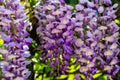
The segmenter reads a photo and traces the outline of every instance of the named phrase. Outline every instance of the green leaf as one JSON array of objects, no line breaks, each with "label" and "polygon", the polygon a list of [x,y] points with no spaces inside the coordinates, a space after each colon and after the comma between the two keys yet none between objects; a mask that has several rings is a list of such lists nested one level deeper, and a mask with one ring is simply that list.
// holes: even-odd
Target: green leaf
[{"label": "green leaf", "polygon": [[58,77],[56,77],[56,79],[61,80],[65,79],[66,77],[67,79],[67,75],[61,75]]},{"label": "green leaf", "polygon": [[51,80],[51,78],[45,78],[42,80]]},{"label": "green leaf", "polygon": [[68,78],[67,80],[74,80],[74,76],[76,76],[74,74],[70,74],[69,73]]},{"label": "green leaf", "polygon": [[65,0],[66,3],[70,4],[74,4],[74,5],[78,3],[80,1],[78,0]]},{"label": "green leaf", "polygon": [[71,62],[69,63],[74,64],[76,60],[76,58],[75,57],[71,57]]},{"label": "green leaf", "polygon": [[2,69],[0,67],[0,80],[2,80]]},{"label": "green leaf", "polygon": [[34,7],[37,3],[39,1],[35,0],[28,0],[28,2],[29,2],[31,7]]},{"label": "green leaf", "polygon": [[34,58],[38,59],[39,57],[40,59],[40,53],[39,52],[35,52]]},{"label": "green leaf", "polygon": [[2,39],[0,39],[0,45],[3,45],[4,44],[4,40]]},{"label": "green leaf", "polygon": [[95,79],[101,76],[102,74],[103,73],[99,72],[95,74],[94,73],[93,78],[95,78]]},{"label": "green leaf", "polygon": [[32,58],[33,63],[34,62],[38,62],[37,58]]},{"label": "green leaf", "polygon": [[37,78],[34,80],[53,80],[53,79],[52,75],[51,77],[49,77],[45,74],[43,75],[41,75]]},{"label": "green leaf", "polygon": [[0,61],[2,61],[4,59],[1,53],[0,55]]},{"label": "green leaf", "polygon": [[42,75],[39,76],[39,77],[34,80],[42,80]]},{"label": "green leaf", "polygon": [[54,69],[55,68],[45,67],[45,72],[48,72],[46,73],[53,71]]},{"label": "green leaf", "polygon": [[77,72],[75,71],[79,70],[80,66],[78,63],[77,65],[73,65],[66,67],[68,68],[67,72],[70,73]]},{"label": "green leaf", "polygon": [[117,74],[117,80],[120,80],[120,70]]},{"label": "green leaf", "polygon": [[119,25],[120,25],[120,20],[116,19],[115,18],[115,23]]},{"label": "green leaf", "polygon": [[107,75],[104,75],[100,77],[99,76],[98,80],[108,80],[107,77]]},{"label": "green leaf", "polygon": [[36,71],[40,71],[44,69],[45,65],[43,64],[35,63],[34,66],[34,70]]},{"label": "green leaf", "polygon": [[86,78],[84,74],[80,74],[80,77],[84,80],[86,80]]},{"label": "green leaf", "polygon": [[39,45],[37,43],[34,39],[31,43],[32,47],[35,48]]}]

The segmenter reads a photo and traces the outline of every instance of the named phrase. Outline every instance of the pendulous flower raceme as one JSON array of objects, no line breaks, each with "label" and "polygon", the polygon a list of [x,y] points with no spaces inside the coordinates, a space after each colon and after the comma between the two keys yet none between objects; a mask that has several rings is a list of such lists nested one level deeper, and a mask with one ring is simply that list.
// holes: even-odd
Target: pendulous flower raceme
[{"label": "pendulous flower raceme", "polygon": [[[50,67],[54,69],[55,70],[50,73],[55,75],[54,76],[66,73],[67,67],[69,64],[70,58],[71,60],[71,55],[74,55],[74,51],[72,47],[74,37],[74,33],[73,29],[74,25],[71,17],[72,15],[72,11],[73,7],[66,4],[62,1],[53,0],[49,0],[46,4],[37,7],[38,11],[37,10],[35,17],[39,20],[38,23],[37,34],[39,34],[41,45],[41,49],[45,51],[44,52],[42,56],[42,60],[46,63],[50,63]],[[55,72],[56,70],[56,74]]]},{"label": "pendulous flower raceme", "polygon": [[[71,61],[72,57],[76,58],[74,63],[75,65],[79,65],[80,63],[80,68],[76,76],[75,77],[76,80],[80,80],[80,74],[81,74],[85,75],[86,79],[87,80],[95,80],[94,75],[95,74],[100,72],[104,75],[108,75],[108,79],[112,77],[114,79],[116,79],[116,75],[117,73],[120,69],[118,56],[119,52],[119,47],[117,42],[118,40],[118,32],[119,28],[115,22],[114,21],[116,17],[115,13],[118,5],[116,4],[112,5],[112,4],[111,0],[81,0],[78,2],[80,3],[75,6],[74,10],[72,6],[66,4],[63,0],[42,0],[39,6],[36,7],[35,16],[39,22],[35,25],[37,26],[37,30],[36,31],[39,36],[40,40],[40,50],[43,50],[42,56],[40,58],[45,64],[49,64],[49,65],[52,70],[52,68],[54,69],[49,72],[55,76],[59,76],[62,74],[66,74]],[[26,30],[29,25],[30,27],[30,22],[26,20],[28,18],[27,17],[24,10],[24,6],[20,4],[20,0],[0,0],[0,39],[1,43],[0,45],[3,44],[4,48],[0,48],[0,54],[2,54],[3,60],[4,61],[0,61],[0,67],[2,70],[2,80],[28,80],[28,78],[31,72],[25,67],[29,64],[30,64],[30,61],[26,60],[30,55],[29,49],[29,45],[32,40],[33,39],[29,38],[29,34]]]},{"label": "pendulous flower raceme", "polygon": [[[93,75],[98,72],[100,71],[104,74],[102,75],[107,75],[110,79],[110,77],[115,78],[117,73],[120,69],[120,66],[118,65],[119,61],[118,57],[119,51],[119,47],[117,43],[118,39],[119,31],[118,33],[119,28],[115,22],[114,21],[116,17],[115,12],[116,12],[115,8],[117,7],[117,4],[112,5],[111,0],[95,0],[91,1],[85,0],[80,0],[79,4],[76,5],[76,10],[75,14],[76,14],[75,20],[76,24],[75,25],[75,29],[74,29],[77,35],[78,36],[75,36],[74,44],[75,46],[75,52],[79,57],[78,61],[80,62],[80,69],[79,71],[80,73],[85,75],[87,79],[88,80],[94,80]],[[78,73],[75,78],[77,79],[75,80],[80,80],[79,77]],[[106,6],[107,4],[107,8]]]},{"label": "pendulous flower raceme", "polygon": [[[110,78],[111,77],[115,78],[116,77],[116,73],[120,70],[120,66],[118,65],[119,61],[118,57],[119,51],[119,47],[117,42],[118,40],[118,32],[119,28],[115,22],[114,21],[116,17],[115,13],[116,11],[117,4],[112,5],[112,4],[111,0],[91,0],[93,1],[85,0],[80,0],[79,4],[77,4],[74,11],[72,7],[67,5],[64,1],[65,0],[47,0],[47,2],[41,5],[36,7],[37,10],[35,16],[38,20],[38,27],[36,31],[40,38],[41,45],[41,49],[45,51],[44,52],[42,56],[42,60],[46,63],[50,63],[50,67],[54,68],[54,72],[50,72],[57,74],[62,73],[62,74],[66,73],[67,68],[65,67],[69,66],[69,62],[71,58],[71,56],[77,56],[76,59],[76,65],[78,61],[79,64],[80,62],[80,67],[79,72],[80,74],[84,74],[86,76],[87,80],[94,80],[94,79],[93,75],[98,72],[102,72],[104,76],[105,75],[106,75]],[[75,76],[76,80],[80,80],[79,74]]]},{"label": "pendulous flower raceme", "polygon": [[20,0],[0,0],[0,36],[1,34],[3,41],[4,39],[4,44],[3,44],[6,48],[2,50],[3,49],[0,49],[0,53],[1,53],[4,59],[4,61],[1,61],[0,64],[0,68],[2,68],[2,76],[3,76],[2,80],[29,80],[27,79],[31,72],[25,67],[29,64],[30,64],[30,61],[27,61],[26,58],[30,56],[29,48],[28,46],[32,40],[32,39],[28,37],[29,35],[29,34],[26,30],[27,26],[31,26],[30,25],[29,21],[24,21],[28,18],[27,17],[24,10],[24,6],[20,4]]}]

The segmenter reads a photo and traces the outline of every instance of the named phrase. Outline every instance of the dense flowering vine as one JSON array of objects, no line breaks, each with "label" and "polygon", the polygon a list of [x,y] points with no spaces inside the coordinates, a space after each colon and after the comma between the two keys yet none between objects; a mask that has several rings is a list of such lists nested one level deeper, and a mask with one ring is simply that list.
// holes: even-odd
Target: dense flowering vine
[{"label": "dense flowering vine", "polygon": [[[79,71],[86,76],[87,80],[94,80],[93,76],[96,72],[101,71],[103,74],[108,75],[109,79],[111,75],[114,79],[116,77],[116,73],[120,70],[120,66],[118,66],[119,61],[118,57],[119,51],[119,47],[117,43],[118,39],[118,37],[119,31],[118,33],[119,28],[115,22],[114,21],[115,17],[116,18],[115,12],[117,11],[115,10],[113,10],[117,7],[117,3],[112,6],[112,4],[110,0],[100,0],[102,1],[95,0],[91,1],[91,2],[87,0],[80,0],[79,4],[76,5],[76,16],[75,20],[76,24],[75,31],[77,34],[77,36],[74,43],[75,45],[75,53],[80,56],[79,57],[80,66],[81,66]],[[76,76],[76,80],[80,80],[78,76],[77,74]],[[107,5],[107,7],[104,6]]]},{"label": "dense flowering vine", "polygon": [[[48,0],[47,4],[43,4],[43,6],[38,7],[39,12],[37,13],[36,17],[39,21],[38,26],[37,33],[40,34],[40,38],[42,46],[42,49],[45,49],[45,53],[43,54],[42,59],[46,62],[51,62],[50,66],[54,68],[56,70],[59,66],[58,64],[66,66],[70,65],[66,62],[66,60],[70,60],[70,55],[67,54],[77,55],[80,58],[76,60],[80,63],[80,68],[79,72],[85,75],[88,80],[94,79],[93,76],[96,72],[100,71],[104,74],[107,74],[110,78],[110,76],[115,77],[116,73],[118,72],[120,68],[117,64],[119,63],[118,55],[119,51],[119,48],[117,43],[118,39],[118,33],[119,27],[115,24],[114,20],[116,17],[115,12],[116,12],[115,8],[117,7],[117,3],[112,6],[111,0],[100,0],[102,1],[96,0],[91,1],[85,0],[80,0],[79,4],[76,5],[76,10],[75,8],[74,17],[72,13],[71,14],[72,7],[69,7],[69,9],[66,9],[67,7],[65,3],[61,4],[60,5],[59,1],[55,0],[55,2],[49,1]],[[61,64],[64,62],[60,62],[63,57],[65,64]],[[62,72],[66,70],[67,69],[62,68]],[[77,78],[79,78],[79,75],[77,75]],[[64,11],[61,10],[66,10]]]},{"label": "dense flowering vine", "polygon": [[[56,71],[55,76],[56,74],[59,75],[60,73],[65,74],[67,68],[66,68],[69,64],[71,54],[72,55],[74,55],[74,52],[72,47],[74,35],[73,28],[74,27],[73,24],[71,17],[72,15],[72,11],[73,7],[65,4],[64,3],[63,1],[59,1],[55,0],[51,1],[51,0],[42,6],[39,6],[38,9],[39,10],[37,14],[36,12],[36,17],[39,21],[38,23],[39,27],[37,28],[37,32],[40,36],[41,45],[41,49],[45,51],[42,56],[42,60],[49,64],[50,61],[50,67],[54,68],[54,71]],[[55,73],[53,72],[52,72],[50,73]]]},{"label": "dense flowering vine", "polygon": [[2,61],[0,62],[0,66],[2,69],[2,73],[3,79],[1,80],[27,80],[28,76],[30,75],[30,71],[25,67],[29,64],[30,64],[30,61],[27,61],[26,58],[30,56],[29,48],[28,46],[32,40],[32,39],[28,37],[29,35],[29,34],[26,30],[27,26],[30,26],[30,23],[28,21],[24,21],[28,18],[27,17],[24,11],[24,6],[20,4],[20,0],[0,0],[0,36],[1,34],[3,41],[4,39],[4,45],[6,48],[2,50],[1,48],[0,53],[3,55],[4,61]]},{"label": "dense flowering vine", "polygon": [[[75,6],[75,10],[72,6],[66,4],[63,0],[41,0],[40,6],[36,6],[34,15],[38,22],[34,25],[38,27],[37,28],[36,31],[40,39],[40,48],[43,52],[41,57],[40,58],[45,64],[49,64],[49,65],[52,70],[52,68],[54,69],[49,72],[54,76],[59,76],[62,74],[66,74],[68,69],[71,64],[70,63],[73,56],[75,59],[74,63],[75,65],[79,65],[80,63],[80,68],[76,76],[75,77],[76,80],[81,80],[80,74],[81,76],[81,74],[85,75],[86,79],[87,80],[95,80],[93,76],[95,74],[100,71],[103,75],[107,75],[109,80],[111,76],[114,79],[116,79],[116,75],[117,73],[120,69],[118,56],[119,52],[118,39],[119,31],[118,33],[119,28],[115,22],[114,21],[116,17],[115,13],[117,8],[118,4],[114,4],[113,6],[111,0],[80,0],[78,4]],[[4,48],[0,48],[0,55],[1,53],[4,60],[0,62],[0,67],[2,70],[2,80],[28,80],[28,78],[31,72],[25,67],[31,62],[26,59],[30,56],[29,45],[32,40],[29,36],[29,34],[26,30],[28,26],[31,26],[29,21],[27,21],[27,17],[24,10],[24,6],[20,4],[20,0],[0,0],[0,41]],[[35,74],[35,78],[38,74]]]}]

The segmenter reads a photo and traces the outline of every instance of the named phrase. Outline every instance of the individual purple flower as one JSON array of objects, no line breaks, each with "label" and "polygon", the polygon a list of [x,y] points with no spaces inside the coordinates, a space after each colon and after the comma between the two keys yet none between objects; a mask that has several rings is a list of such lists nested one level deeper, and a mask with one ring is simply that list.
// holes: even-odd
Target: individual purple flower
[{"label": "individual purple flower", "polygon": [[102,7],[101,5],[98,9],[98,10],[99,13],[103,13],[104,9],[103,5]]},{"label": "individual purple flower", "polygon": [[76,75],[75,76],[75,80],[81,80],[80,77],[80,75],[78,74]]},{"label": "individual purple flower", "polygon": [[112,5],[112,1],[110,0],[99,0],[101,1],[97,0],[92,0],[96,3],[94,4],[98,4],[102,5],[102,4],[110,6],[108,5]]}]

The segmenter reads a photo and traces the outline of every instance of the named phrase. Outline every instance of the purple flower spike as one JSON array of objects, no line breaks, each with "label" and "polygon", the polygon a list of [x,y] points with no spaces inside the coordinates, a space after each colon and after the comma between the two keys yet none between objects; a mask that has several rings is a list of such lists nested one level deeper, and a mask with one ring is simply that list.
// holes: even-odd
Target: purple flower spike
[{"label": "purple flower spike", "polygon": [[[0,30],[0,35],[4,41],[4,43],[5,49],[1,50],[0,48],[0,53],[2,53],[4,60],[0,62],[0,68],[2,68],[2,72],[3,78],[2,80],[27,80],[31,72],[25,67],[29,64],[30,64],[30,61],[27,61],[26,58],[30,56],[29,47],[28,47],[30,43],[33,40],[30,38],[28,38],[29,34],[26,30],[27,26],[31,25],[30,24],[29,21],[25,21],[27,17],[24,10],[24,6],[20,4],[20,0],[0,0],[0,3],[2,2],[2,3],[6,5],[2,5],[0,4],[0,22],[1,20],[0,25],[1,29]],[[1,51],[2,50],[2,52]]]},{"label": "purple flower spike", "polygon": [[[73,28],[74,24],[71,18],[72,14],[72,11],[73,7],[68,5],[64,3],[64,0],[59,0],[57,1],[51,0],[46,4],[42,5],[43,9],[38,10],[38,13],[35,14],[35,15],[40,17],[37,17],[39,21],[38,23],[39,27],[37,29],[37,34],[41,36],[40,38],[40,42],[44,42],[40,44],[42,44],[41,49],[43,49],[45,50],[45,54],[42,55],[42,60],[46,62],[50,62],[45,58],[49,58],[47,59],[52,60],[50,64],[50,67],[54,68],[54,71],[60,72],[60,73],[55,73],[55,75],[61,75],[59,74],[62,73],[66,74],[66,66],[70,65],[69,64],[69,62],[72,54],[73,56],[74,52],[72,47],[71,47],[73,43],[74,33]],[[61,69],[58,69],[60,65],[64,68],[64,71],[61,71]],[[42,15],[44,14],[45,16]],[[52,71],[51,73],[53,73]]]},{"label": "purple flower spike", "polygon": [[[118,59],[119,49],[117,42],[118,40],[118,30],[120,29],[116,23],[114,21],[116,17],[115,13],[116,11],[117,10],[113,10],[119,5],[115,4],[112,7],[112,3],[111,0],[91,0],[93,1],[85,0],[80,0],[80,3],[76,5],[75,18],[74,20],[75,24],[75,28],[74,30],[76,34],[75,33],[74,42],[74,50],[75,54],[79,57],[77,61],[80,63],[80,67],[79,72],[85,75],[87,80],[94,80],[94,78],[92,77],[97,71],[101,70],[105,72],[105,75],[109,74],[108,75],[116,79],[116,75],[118,71],[120,68],[118,65],[119,61]],[[106,6],[107,4],[107,8]],[[98,67],[99,65],[99,69]]]},{"label": "purple flower spike", "polygon": [[[40,38],[41,45],[40,49],[44,49],[44,53],[42,56],[42,60],[46,62],[47,64],[50,60],[50,67],[55,69],[51,72],[50,73],[55,75],[56,76],[62,74],[66,74],[67,70],[67,67],[71,65],[69,63],[71,59],[71,57],[75,56],[76,60],[75,64],[80,63],[80,68],[78,72],[79,72],[75,77],[76,80],[80,80],[80,74],[84,74],[85,75],[87,80],[94,80],[93,75],[99,71],[104,71],[105,73],[103,74],[107,75],[107,74],[111,76],[111,77],[115,77],[117,73],[120,69],[118,65],[119,61],[118,57],[117,57],[119,53],[119,45],[117,44],[119,32],[117,31],[120,29],[116,23],[114,21],[116,17],[115,13],[116,13],[117,4],[112,5],[112,4],[111,0],[79,0],[79,2],[76,6],[74,12],[72,12],[73,8],[74,7],[68,6],[70,5],[65,4],[64,0],[49,0],[45,3],[47,4],[42,4],[41,6],[37,6],[36,13],[35,11],[35,16],[38,20],[37,26],[38,25],[39,26],[36,31]],[[30,42],[29,40],[27,41],[26,40],[23,42]],[[27,50],[27,46],[23,49]],[[2,23],[0,24],[4,25],[6,24]],[[53,72],[57,71],[57,73]],[[63,69],[62,70],[62,71],[59,70]]]}]

